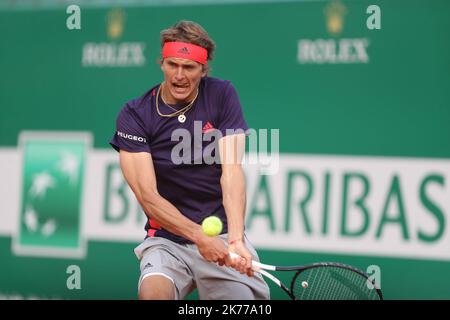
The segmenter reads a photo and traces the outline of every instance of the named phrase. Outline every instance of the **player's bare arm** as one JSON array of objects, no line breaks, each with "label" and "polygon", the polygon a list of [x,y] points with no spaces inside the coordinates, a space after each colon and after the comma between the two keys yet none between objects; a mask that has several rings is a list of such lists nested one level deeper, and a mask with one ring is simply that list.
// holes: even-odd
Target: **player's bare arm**
[{"label": "player's bare arm", "polygon": [[223,196],[223,203],[226,213],[228,225],[228,236],[229,250],[238,254],[245,259],[233,259],[232,266],[242,273],[253,274],[251,267],[251,262],[252,258],[250,253],[244,243],[244,230],[246,201],[245,178],[242,167],[242,159],[245,152],[245,134],[238,134],[234,135],[229,135],[224,137],[219,140],[219,149],[222,167],[221,185]]},{"label": "player's bare arm", "polygon": [[155,173],[151,154],[144,152],[129,152],[122,150],[120,152],[120,163],[123,174],[127,182],[134,193],[138,201],[144,210],[145,214],[150,218],[154,219],[159,225],[171,232],[186,238],[197,244],[200,252],[205,259],[213,262],[224,261],[228,255],[228,251],[223,243],[220,239],[206,236],[199,225],[182,215],[180,211],[168,201],[158,194]]}]

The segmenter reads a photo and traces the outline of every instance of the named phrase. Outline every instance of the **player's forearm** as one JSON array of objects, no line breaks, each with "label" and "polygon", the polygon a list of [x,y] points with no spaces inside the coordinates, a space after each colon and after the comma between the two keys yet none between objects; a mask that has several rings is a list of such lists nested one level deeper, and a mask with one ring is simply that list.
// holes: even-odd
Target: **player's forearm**
[{"label": "player's forearm", "polygon": [[200,226],[182,215],[177,208],[168,201],[159,195],[157,189],[156,178],[154,172],[153,164],[151,155],[147,153],[132,153],[121,150],[120,155],[120,163],[123,175],[148,217],[153,219],[162,227],[168,231],[197,243],[198,238],[204,237]]},{"label": "player's forearm", "polygon": [[178,209],[165,199],[158,194],[155,193],[151,195],[143,195],[139,201],[145,212],[148,217],[155,220],[159,225],[170,232],[190,240],[195,243],[197,243],[200,237],[204,237],[203,233],[200,226],[184,216]]},{"label": "player's forearm", "polygon": [[235,167],[229,170],[226,174],[222,174],[221,182],[223,197],[223,204],[227,215],[228,231],[228,239],[229,243],[235,240],[243,239],[244,229],[244,219],[246,203],[245,178],[241,167],[237,165]]}]

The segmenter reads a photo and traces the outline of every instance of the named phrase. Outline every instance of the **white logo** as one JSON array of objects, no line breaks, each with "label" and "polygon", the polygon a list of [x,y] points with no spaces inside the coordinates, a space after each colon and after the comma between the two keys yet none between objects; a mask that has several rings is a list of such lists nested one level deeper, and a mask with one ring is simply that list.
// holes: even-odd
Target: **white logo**
[{"label": "white logo", "polygon": [[136,136],[134,135],[124,133],[120,131],[117,131],[117,135],[126,139],[136,141],[145,143],[147,142],[145,138]]},{"label": "white logo", "polygon": [[368,51],[369,43],[369,39],[365,38],[337,38],[343,31],[345,23],[344,18],[348,11],[345,5],[338,0],[332,0],[324,7],[324,12],[326,20],[326,28],[328,32],[334,38],[324,39],[320,38],[316,39],[302,39],[298,40],[297,55],[297,59],[300,64],[354,64],[369,63],[369,56]]},{"label": "white logo", "polygon": [[321,39],[313,40],[303,39],[298,41],[298,61],[303,64],[310,63],[322,64],[324,63],[337,64],[360,63],[369,63],[369,57],[367,50],[369,43],[368,39],[362,38],[360,39],[342,39],[338,40],[332,39]]},{"label": "white logo", "polygon": [[82,63],[83,67],[130,67],[143,66],[146,62],[144,53],[145,43],[135,42],[117,44],[115,43],[85,43],[82,52]]}]

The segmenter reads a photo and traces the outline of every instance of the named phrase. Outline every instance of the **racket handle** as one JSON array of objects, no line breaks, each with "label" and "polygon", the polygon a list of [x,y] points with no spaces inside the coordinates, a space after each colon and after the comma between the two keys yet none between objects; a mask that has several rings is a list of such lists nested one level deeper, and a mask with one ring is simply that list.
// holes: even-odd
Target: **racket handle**
[{"label": "racket handle", "polygon": [[[262,269],[264,269],[264,265],[256,261],[252,260],[252,269],[257,272],[258,272]],[[233,259],[242,257],[237,254],[233,252],[229,252],[230,257]]]}]

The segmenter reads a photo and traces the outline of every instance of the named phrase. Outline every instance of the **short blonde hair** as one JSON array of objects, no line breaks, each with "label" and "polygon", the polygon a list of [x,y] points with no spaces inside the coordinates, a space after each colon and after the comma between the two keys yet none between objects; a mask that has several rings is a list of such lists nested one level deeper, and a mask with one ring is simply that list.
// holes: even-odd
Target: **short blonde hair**
[{"label": "short blonde hair", "polygon": [[185,42],[200,46],[207,50],[208,55],[207,60],[212,61],[214,57],[214,53],[216,46],[214,41],[210,37],[204,28],[198,24],[194,22],[185,20],[181,20],[169,28],[165,29],[160,32],[161,48],[163,47],[165,42],[169,42],[176,41]]}]

